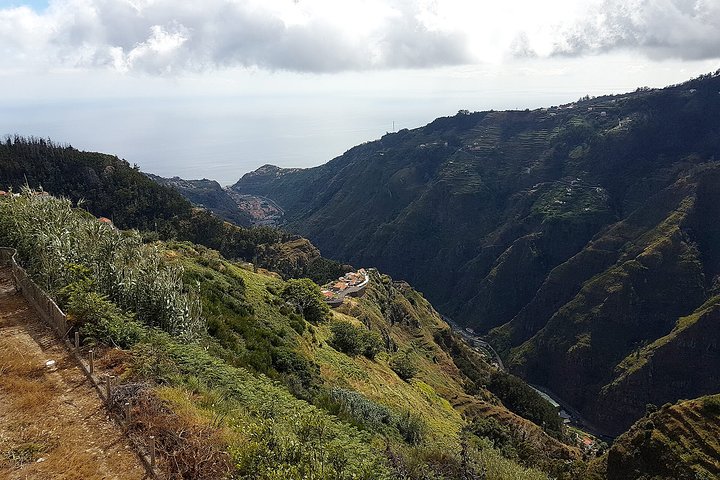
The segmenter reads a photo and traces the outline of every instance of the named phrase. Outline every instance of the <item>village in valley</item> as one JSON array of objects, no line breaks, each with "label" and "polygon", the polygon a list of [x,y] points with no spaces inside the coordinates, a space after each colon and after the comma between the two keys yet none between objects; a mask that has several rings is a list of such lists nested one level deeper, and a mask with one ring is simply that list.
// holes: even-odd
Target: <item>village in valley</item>
[{"label": "village in valley", "polygon": [[339,278],[335,281],[323,286],[321,291],[327,304],[332,307],[336,307],[342,304],[345,297],[349,295],[352,296],[361,296],[364,292],[366,287],[369,282],[369,276],[366,269],[362,268],[354,272],[350,272]]}]

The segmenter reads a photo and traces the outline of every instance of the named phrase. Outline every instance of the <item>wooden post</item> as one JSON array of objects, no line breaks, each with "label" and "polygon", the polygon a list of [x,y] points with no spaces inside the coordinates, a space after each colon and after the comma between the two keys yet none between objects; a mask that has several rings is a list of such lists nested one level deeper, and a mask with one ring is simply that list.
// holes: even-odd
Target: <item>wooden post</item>
[{"label": "wooden post", "polygon": [[79,331],[76,331],[75,334],[75,347],[78,351],[80,346]]},{"label": "wooden post", "polygon": [[150,460],[151,468],[155,469],[156,462],[155,441],[155,437],[150,435],[149,440]]},{"label": "wooden post", "polygon": [[90,350],[89,355],[89,371],[91,375],[94,373],[94,350]]},{"label": "wooden post", "polygon": [[124,406],[126,423],[129,426],[131,423],[131,406],[129,402],[125,402]]},{"label": "wooden post", "polygon": [[106,389],[107,401],[108,409],[111,405],[112,401],[112,389],[111,385],[112,381],[112,376],[107,374],[106,379]]}]

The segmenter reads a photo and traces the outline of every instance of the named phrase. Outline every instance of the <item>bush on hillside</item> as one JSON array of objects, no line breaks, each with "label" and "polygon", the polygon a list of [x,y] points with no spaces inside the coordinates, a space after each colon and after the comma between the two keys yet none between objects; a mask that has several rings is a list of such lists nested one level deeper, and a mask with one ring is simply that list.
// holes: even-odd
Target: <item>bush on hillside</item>
[{"label": "bush on hillside", "polygon": [[376,356],[378,354],[384,350],[384,342],[382,336],[378,332],[374,331],[366,331],[363,336],[364,344],[363,354],[367,359],[373,360]]},{"label": "bush on hillside", "polygon": [[349,322],[344,321],[340,321],[334,323],[331,327],[332,337],[329,342],[331,346],[337,350],[351,356],[357,355],[361,353],[364,347],[362,339],[362,330]]},{"label": "bush on hillside", "polygon": [[69,318],[79,325],[79,331],[83,337],[90,338],[101,344],[123,348],[128,348],[135,344],[142,339],[145,331],[143,325],[124,313],[104,296],[94,292],[84,292],[76,294],[70,299],[68,313]]},{"label": "bush on hillside", "polygon": [[287,282],[285,287],[281,293],[281,297],[289,304],[309,322],[317,324],[326,320],[329,315],[329,308],[325,302],[318,286],[309,279],[305,278],[303,279],[292,279]]},{"label": "bush on hillside", "polygon": [[343,321],[337,321],[331,327],[332,337],[329,341],[330,345],[337,350],[351,356],[362,354],[369,359],[374,359],[376,355],[384,349],[382,337],[376,332],[368,330],[360,326],[356,326],[349,322]]},{"label": "bush on hillside", "polygon": [[484,437],[490,440],[496,448],[506,453],[509,447],[512,447],[513,440],[509,428],[502,424],[493,417],[479,417],[474,419],[472,423],[467,428],[468,431],[479,437]]},{"label": "bush on hillside", "polygon": [[334,414],[338,415],[356,425],[368,428],[380,429],[384,426],[391,425],[394,421],[394,415],[388,408],[383,405],[374,402],[366,398],[361,394],[357,392],[337,387],[333,387],[327,395],[330,405],[327,405],[329,411]]},{"label": "bush on hillside", "polygon": [[418,373],[418,368],[414,361],[410,357],[410,352],[408,351],[398,353],[391,358],[390,365],[391,369],[403,380],[407,381],[413,378]]},{"label": "bush on hillside", "polygon": [[312,397],[313,391],[322,383],[319,366],[300,353],[286,347],[276,347],[272,349],[272,366],[279,372],[283,378],[284,382],[295,396],[301,398],[308,400]]},{"label": "bush on hillside", "polygon": [[705,397],[702,401],[702,406],[705,411],[709,414],[716,415],[720,415],[720,395],[716,395],[712,396]]},{"label": "bush on hillside", "polygon": [[419,445],[422,441],[426,428],[425,424],[421,418],[407,411],[396,419],[396,427],[408,444],[415,445]]}]

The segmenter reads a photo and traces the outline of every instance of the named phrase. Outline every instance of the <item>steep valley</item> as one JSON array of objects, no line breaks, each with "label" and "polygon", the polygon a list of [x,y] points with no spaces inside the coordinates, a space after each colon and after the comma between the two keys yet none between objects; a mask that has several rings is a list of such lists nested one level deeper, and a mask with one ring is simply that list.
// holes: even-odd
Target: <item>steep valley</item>
[{"label": "steep valley", "polygon": [[[99,347],[127,383],[144,385],[139,401],[158,402],[190,431],[208,435],[214,466],[247,478],[302,478],[331,463],[321,478],[415,479],[518,478],[602,479],[681,478],[688,470],[709,479],[717,473],[715,435],[720,372],[720,106],[720,73],[662,89],[596,98],[533,111],[459,113],[414,130],[404,130],[358,146],[326,164],[312,169],[283,169],[268,165],[244,176],[229,192],[213,181],[150,178],[120,158],[16,136],[0,145],[0,186],[11,191],[0,196],[0,242],[17,249],[24,265],[68,311],[84,341]],[[368,268],[370,281],[364,295],[329,310],[318,286],[350,270],[350,263]],[[546,387],[589,421],[598,433],[617,439],[608,451],[602,442],[563,424],[558,412],[527,384]],[[493,357],[454,334],[441,313],[486,339],[501,356],[508,371],[493,365]],[[267,226],[242,227],[255,221],[237,212],[235,198],[257,198],[249,209],[267,208],[288,232]],[[167,428],[148,419],[149,429]]]},{"label": "steep valley", "polygon": [[530,111],[458,113],[413,130],[403,130],[356,147],[324,165],[310,169],[283,170],[269,165],[245,175],[232,188],[239,192],[269,196],[285,210],[286,227],[307,237],[331,258],[378,267],[417,286],[445,315],[487,337],[504,357],[511,370],[527,380],[550,388],[610,436],[621,433],[643,414],[646,402],[664,403],[720,391],[720,382],[713,369],[717,366],[719,333],[713,308],[718,271],[718,155],[720,151],[720,75],[716,73],[663,89],[640,89],[630,94],[582,99],[575,103]]}]

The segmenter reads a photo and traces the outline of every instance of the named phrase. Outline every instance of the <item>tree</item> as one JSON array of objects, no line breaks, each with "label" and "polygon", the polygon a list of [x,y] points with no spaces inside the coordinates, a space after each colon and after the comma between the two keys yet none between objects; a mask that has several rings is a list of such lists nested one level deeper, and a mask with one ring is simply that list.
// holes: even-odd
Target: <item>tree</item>
[{"label": "tree", "polygon": [[382,337],[378,332],[372,331],[366,331],[363,336],[364,346],[363,355],[367,358],[371,360],[375,358],[377,354],[384,350],[384,341]]},{"label": "tree", "polygon": [[319,287],[310,279],[305,278],[301,279],[292,279],[287,282],[280,296],[289,304],[309,322],[317,324],[327,319],[329,315],[329,308],[324,301]]}]

